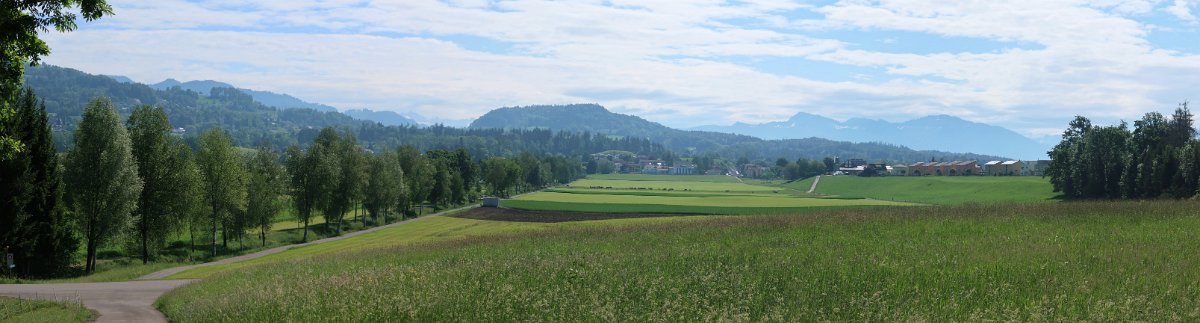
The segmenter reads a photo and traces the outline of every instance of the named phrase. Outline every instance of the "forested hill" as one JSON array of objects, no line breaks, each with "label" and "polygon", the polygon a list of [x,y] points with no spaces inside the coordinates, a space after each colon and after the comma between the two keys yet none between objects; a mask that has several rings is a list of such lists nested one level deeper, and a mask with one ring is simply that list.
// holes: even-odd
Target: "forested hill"
[{"label": "forested hill", "polygon": [[994,156],[966,153],[953,153],[929,150],[918,151],[901,146],[882,143],[855,143],[818,138],[775,140],[765,140],[750,136],[706,131],[690,131],[675,129],[634,116],[614,113],[597,104],[574,104],[576,105],[512,107],[494,109],[471,123],[470,128],[545,129],[582,132],[643,138],[659,143],[676,152],[714,152],[727,157],[747,157],[753,159],[773,159],[778,157],[819,159],[828,156],[839,156],[845,158],[864,158],[870,160],[907,161],[926,161],[932,158],[948,160],[996,160],[1005,158]]},{"label": "forested hill", "polygon": [[208,93],[215,88],[235,88],[243,93],[249,95],[255,100],[265,105],[283,109],[299,108],[304,109],[310,109],[325,112],[334,112],[338,110],[334,107],[322,104],[307,102],[286,94],[282,94],[266,91],[262,91],[238,88],[230,84],[217,81],[209,80],[181,82],[173,79],[168,79],[163,81],[149,86],[158,90],[166,90],[177,86],[185,90],[189,90],[201,93]]},{"label": "forested hill", "polygon": [[476,158],[491,156],[512,156],[520,153],[580,155],[609,150],[627,150],[654,156],[665,152],[664,148],[647,140],[630,138],[618,139],[601,136],[543,130],[464,129],[445,127],[387,126],[377,123],[358,120],[337,112],[324,112],[308,109],[276,109],[256,101],[249,95],[233,88],[221,87],[211,89],[209,93],[201,93],[177,87],[157,90],[143,84],[121,82],[107,76],[88,74],[77,70],[46,65],[27,68],[24,84],[35,91],[38,97],[44,100],[53,127],[56,145],[59,151],[65,151],[73,141],[71,137],[86,104],[94,98],[102,96],[110,98],[126,118],[133,107],[144,104],[163,107],[172,125],[180,135],[191,140],[207,129],[218,127],[229,132],[237,145],[247,147],[266,144],[280,151],[292,144],[310,143],[322,127],[333,127],[352,132],[364,147],[375,150],[409,144],[421,150],[465,148]]},{"label": "forested hill", "polygon": [[512,107],[495,109],[475,120],[469,127],[477,129],[487,128],[532,129],[536,128],[565,131],[600,133],[605,134],[649,139],[677,152],[684,152],[690,150],[703,151],[715,151],[726,146],[758,139],[753,137],[712,132],[676,130],[635,116],[613,113],[596,104],[574,104],[576,105]]}]

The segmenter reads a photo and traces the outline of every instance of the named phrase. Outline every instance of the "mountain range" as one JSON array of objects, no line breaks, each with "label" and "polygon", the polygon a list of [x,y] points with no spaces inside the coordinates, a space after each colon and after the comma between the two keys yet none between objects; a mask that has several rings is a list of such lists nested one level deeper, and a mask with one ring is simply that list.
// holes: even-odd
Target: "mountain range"
[{"label": "mountain range", "polygon": [[[979,145],[958,135],[946,133],[967,133],[980,138],[1000,138],[1005,141],[1029,140],[1003,128],[970,122],[949,116],[932,116],[898,124],[878,120],[854,119],[842,122],[809,114],[800,114],[788,121],[756,125],[710,126],[687,130],[674,129],[636,116],[614,113],[597,104],[579,104],[560,106],[507,107],[493,110],[467,124],[466,120],[454,120],[425,117],[414,114],[403,115],[395,112],[360,109],[339,111],[332,106],[304,101],[286,94],[240,88],[224,82],[209,80],[182,82],[172,79],[150,85],[141,85],[123,76],[97,76],[112,82],[146,87],[153,91],[168,91],[159,94],[147,93],[135,87],[118,90],[103,90],[120,98],[124,92],[138,92],[129,102],[149,102],[173,96],[169,90],[190,91],[203,95],[216,94],[215,88],[233,88],[259,104],[284,110],[305,109],[378,123],[384,126],[402,126],[441,124],[479,129],[505,128],[510,129],[546,129],[648,139],[680,153],[716,153],[721,155],[771,159],[778,158],[818,158],[829,156],[896,161],[919,161],[933,158],[948,159],[1002,159],[998,156],[1025,158],[1033,153],[999,149],[994,145]],[[78,79],[83,76],[67,75],[75,70],[54,68],[37,71],[32,75],[55,84],[54,77]],[[950,143],[938,146],[922,145],[931,138]],[[61,84],[56,89],[73,93],[71,84]],[[993,142],[993,139],[980,139],[981,142]],[[951,153],[946,151],[971,152],[975,153]]]},{"label": "mountain range", "polygon": [[752,136],[719,132],[675,129],[636,116],[614,113],[597,104],[576,104],[555,106],[545,105],[518,107],[507,107],[492,110],[471,123],[470,128],[481,129],[489,128],[532,129],[536,128],[646,138],[676,152],[715,152],[724,156],[742,156],[754,159],[797,158],[821,158],[827,156],[892,161],[926,161],[934,157],[945,159],[995,160],[1004,158],[993,155],[970,153],[952,153],[930,150],[915,150],[902,146],[880,142],[853,143],[814,137],[798,139],[784,139],[766,140]]},{"label": "mountain range", "polygon": [[817,115],[801,112],[784,121],[757,124],[737,123],[727,126],[700,126],[691,129],[756,136],[765,139],[790,139],[814,137],[855,142],[881,142],[902,144],[915,149],[982,152],[1022,159],[1045,159],[1049,147],[1006,128],[974,122],[947,115],[933,115],[896,123],[875,119],[853,118],[843,122]]}]

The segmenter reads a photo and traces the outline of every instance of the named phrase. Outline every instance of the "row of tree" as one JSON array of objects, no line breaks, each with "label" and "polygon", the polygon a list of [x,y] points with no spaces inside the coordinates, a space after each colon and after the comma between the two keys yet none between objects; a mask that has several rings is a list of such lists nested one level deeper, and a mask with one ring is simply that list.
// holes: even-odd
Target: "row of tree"
[{"label": "row of tree", "polygon": [[24,149],[0,163],[0,241],[16,258],[21,276],[42,277],[61,274],[72,265],[82,242],[85,255],[84,272],[95,271],[98,249],[116,242],[149,263],[172,238],[187,233],[193,254],[198,240],[211,242],[211,255],[218,254],[218,244],[227,249],[231,239],[244,249],[246,235],[256,233],[263,246],[277,215],[290,205],[297,220],[304,223],[303,241],[307,241],[310,222],[319,214],[340,235],[347,213],[360,222],[379,224],[416,214],[425,207],[442,208],[470,202],[485,194],[508,195],[582,178],[584,171],[580,157],[522,153],[513,158],[495,156],[477,161],[466,149],[421,151],[411,144],[377,152],[363,147],[351,132],[323,127],[307,146],[291,145],[282,156],[266,144],[252,150],[235,146],[230,135],[219,128],[210,129],[192,141],[176,135],[163,108],[143,106],[134,109],[124,124],[110,100],[102,98],[89,102],[74,134],[74,142],[64,156],[57,155],[47,113],[31,90],[14,100],[19,108],[6,124]]},{"label": "row of tree", "polygon": [[1114,126],[1095,126],[1085,117],[1077,116],[1064,132],[1062,141],[1049,152],[1051,161],[1046,172],[1057,192],[1062,192],[1066,198],[1157,198],[1162,197],[1185,198],[1194,196],[1200,188],[1200,140],[1195,139],[1196,133],[1187,103],[1183,103],[1169,118],[1157,112],[1146,113],[1141,119],[1134,122],[1132,131],[1125,122]]}]

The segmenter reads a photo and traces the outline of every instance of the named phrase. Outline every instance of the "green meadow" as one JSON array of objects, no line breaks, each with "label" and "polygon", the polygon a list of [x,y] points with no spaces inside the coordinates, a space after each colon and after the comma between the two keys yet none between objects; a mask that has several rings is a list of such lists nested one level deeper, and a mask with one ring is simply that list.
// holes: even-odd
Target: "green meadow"
[{"label": "green meadow", "polygon": [[40,300],[26,300],[0,296],[0,323],[31,323],[87,322],[95,319],[95,315],[89,310],[77,303]]},{"label": "green meadow", "polygon": [[208,278],[165,295],[156,305],[173,321],[401,321],[980,321],[1200,321],[1200,254],[1193,252],[1200,241],[1200,203],[1193,201],[988,204],[847,209],[801,214],[727,217],[684,217],[546,224],[495,222],[433,217],[386,230],[375,237],[362,235],[323,249],[299,248],[267,262],[211,273]]},{"label": "green meadow", "polygon": [[707,214],[766,214],[813,211],[841,207],[909,206],[913,203],[857,198],[820,198],[797,196],[800,192],[790,187],[771,186],[748,184],[729,176],[702,176],[622,174],[614,175],[590,176],[567,185],[540,192],[523,195],[515,199],[504,201],[506,207],[529,210],[620,213]]},{"label": "green meadow", "polygon": [[[1057,196],[1047,178],[1032,176],[1010,176],[1006,177],[984,176],[932,176],[910,177],[901,176],[879,177],[835,176],[822,176],[815,193],[848,198],[861,198],[943,205],[975,203],[1041,202],[1054,200]],[[814,178],[810,178],[783,185],[784,187],[805,191],[809,190]]]}]

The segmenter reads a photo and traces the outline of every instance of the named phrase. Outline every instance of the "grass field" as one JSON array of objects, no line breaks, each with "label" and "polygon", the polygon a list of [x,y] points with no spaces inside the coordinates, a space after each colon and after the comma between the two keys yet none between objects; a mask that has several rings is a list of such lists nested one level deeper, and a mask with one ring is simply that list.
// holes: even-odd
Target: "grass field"
[{"label": "grass field", "polygon": [[[995,177],[981,176],[962,176],[958,177],[940,176],[906,177],[900,176],[882,177],[822,176],[815,193],[857,198],[867,198],[944,205],[975,203],[1033,202],[1054,200],[1057,196],[1047,178],[1030,176]],[[812,184],[813,178],[791,183],[783,186],[806,192]]]},{"label": "grass field", "polygon": [[911,203],[861,199],[833,199],[796,196],[800,191],[786,187],[757,185],[740,182],[736,178],[727,176],[698,176],[622,174],[612,175],[592,176],[561,187],[525,195],[502,203],[507,207],[531,210],[588,212],[655,213],[674,214],[766,214],[813,211],[839,207],[905,206]]},{"label": "grass field", "polygon": [[0,296],[0,323],[34,323],[85,322],[95,319],[94,314],[79,304],[75,303],[38,300],[26,300]]},{"label": "grass field", "polygon": [[[626,225],[585,225],[545,227],[540,230],[493,230],[491,225],[431,217],[421,226],[444,226],[442,234],[388,232],[396,239],[409,239],[415,244],[343,240],[344,246],[262,265],[227,271],[169,293],[157,304],[172,321],[654,321],[982,321],[1191,321],[1200,320],[1200,252],[1200,203],[1189,201],[1093,202],[886,208],[802,214],[741,217],[687,217],[665,224],[649,218]],[[482,235],[427,244],[414,242],[447,236],[446,231],[474,231]]]}]

